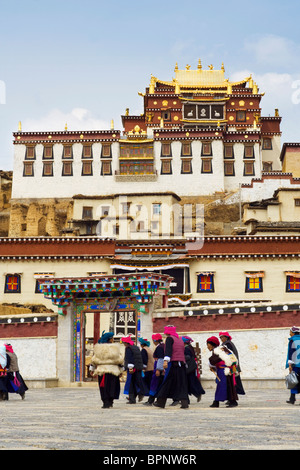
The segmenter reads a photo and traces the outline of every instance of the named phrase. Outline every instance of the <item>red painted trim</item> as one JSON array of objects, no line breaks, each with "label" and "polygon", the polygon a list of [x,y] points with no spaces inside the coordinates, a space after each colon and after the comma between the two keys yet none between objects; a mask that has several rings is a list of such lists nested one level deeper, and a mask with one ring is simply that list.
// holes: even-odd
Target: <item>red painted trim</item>
[{"label": "red painted trim", "polygon": [[[300,310],[295,313],[293,312],[283,312],[279,315],[274,312],[264,312],[262,316],[258,313],[250,313],[246,315],[242,314],[233,314],[229,317],[228,315],[207,315],[188,317],[172,317],[172,324],[176,327],[178,332],[200,332],[220,330],[231,330],[229,329],[239,330],[273,328],[290,328],[295,322],[295,314],[299,319]],[[155,322],[153,324],[153,333],[161,333],[166,325],[168,324],[169,319],[165,318],[155,318]]]},{"label": "red painted trim", "polygon": [[48,336],[57,337],[58,331],[58,322],[29,323],[25,322],[21,324],[20,323],[8,324],[1,324],[0,335],[0,339],[11,338],[17,338],[23,337],[27,338],[36,337],[46,337]]}]

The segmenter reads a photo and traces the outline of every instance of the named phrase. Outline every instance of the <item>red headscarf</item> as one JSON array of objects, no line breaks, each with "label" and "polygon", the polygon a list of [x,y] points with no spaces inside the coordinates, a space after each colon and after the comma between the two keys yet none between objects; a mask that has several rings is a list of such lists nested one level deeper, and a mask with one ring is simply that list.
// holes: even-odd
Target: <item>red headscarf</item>
[{"label": "red headscarf", "polygon": [[219,337],[224,336],[229,338],[230,341],[232,338],[229,334],[228,332],[220,332],[219,335]]},{"label": "red headscarf", "polygon": [[134,345],[134,343],[129,336],[125,337],[122,337],[121,340],[122,343],[126,343],[132,345]]},{"label": "red headscarf", "polygon": [[162,340],[162,335],[158,333],[152,335],[152,339],[153,341],[157,341]]},{"label": "red headscarf", "polygon": [[218,338],[214,336],[210,337],[209,337],[206,342],[208,343],[212,343],[216,346],[219,346],[220,343]]}]

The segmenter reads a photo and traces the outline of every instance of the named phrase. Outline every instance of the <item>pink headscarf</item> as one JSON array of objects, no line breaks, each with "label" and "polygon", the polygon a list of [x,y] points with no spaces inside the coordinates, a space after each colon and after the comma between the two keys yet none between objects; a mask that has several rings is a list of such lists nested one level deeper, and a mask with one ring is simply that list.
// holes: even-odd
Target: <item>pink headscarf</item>
[{"label": "pink headscarf", "polygon": [[122,343],[126,343],[132,345],[134,345],[134,343],[129,336],[125,337],[122,337],[121,340]]},{"label": "pink headscarf", "polygon": [[6,350],[8,352],[13,353],[13,351],[14,353],[13,348],[11,344],[5,344]]},{"label": "pink headscarf", "polygon": [[178,338],[178,334],[176,332],[176,327],[171,325],[164,327],[164,334],[174,336]]}]

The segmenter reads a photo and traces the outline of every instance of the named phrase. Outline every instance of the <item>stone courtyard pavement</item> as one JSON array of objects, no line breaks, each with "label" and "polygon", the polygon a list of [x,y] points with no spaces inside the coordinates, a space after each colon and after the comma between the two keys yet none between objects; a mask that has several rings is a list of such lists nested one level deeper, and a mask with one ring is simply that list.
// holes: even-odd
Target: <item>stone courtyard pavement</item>
[{"label": "stone courtyard pavement", "polygon": [[218,410],[209,407],[213,400],[214,390],[208,389],[199,404],[193,396],[188,410],[169,406],[169,399],[165,409],[144,406],[142,402],[135,405],[129,405],[123,393],[112,409],[102,409],[98,387],[86,387],[29,389],[23,402],[18,395],[10,395],[9,401],[0,403],[0,450],[76,450],[135,451],[140,450],[162,452],[169,451],[178,452],[204,450],[300,450],[300,397],[294,406],[285,403],[290,393],[286,390],[249,390],[246,396],[240,398],[239,407],[227,409],[223,403]]}]

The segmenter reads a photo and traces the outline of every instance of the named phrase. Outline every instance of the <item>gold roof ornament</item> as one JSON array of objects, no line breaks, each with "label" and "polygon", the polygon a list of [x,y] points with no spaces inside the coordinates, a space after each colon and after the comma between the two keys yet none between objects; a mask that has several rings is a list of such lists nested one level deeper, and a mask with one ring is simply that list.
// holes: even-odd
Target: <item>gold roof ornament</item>
[{"label": "gold roof ornament", "polygon": [[179,70],[177,62],[175,68],[175,77],[170,81],[164,81],[154,77],[151,74],[151,81],[149,89],[149,94],[154,94],[156,83],[163,85],[176,87],[177,91],[184,89],[182,88],[196,90],[200,93],[206,92],[208,89],[215,93],[215,90],[223,88],[225,94],[229,83],[231,87],[235,86],[244,85],[249,81],[251,77],[247,77],[246,79],[236,82],[231,82],[227,79],[225,79],[225,68],[223,62],[220,70],[214,69],[213,65],[210,65],[208,70],[203,70],[200,58],[196,70],[191,69],[191,68],[188,64],[184,70]]},{"label": "gold roof ornament", "polygon": [[22,126],[21,121],[19,121],[18,126],[18,131],[22,132]]},{"label": "gold roof ornament", "polygon": [[149,94],[154,94],[155,92],[156,79],[151,73],[151,77],[149,89]]},{"label": "gold roof ornament", "polygon": [[68,129],[67,122],[65,125],[65,131],[69,130]]},{"label": "gold roof ornament", "polygon": [[279,117],[279,112],[278,108],[275,108],[275,117]]},{"label": "gold roof ornament", "polygon": [[114,130],[114,121],[112,118],[111,123],[111,130]]}]

